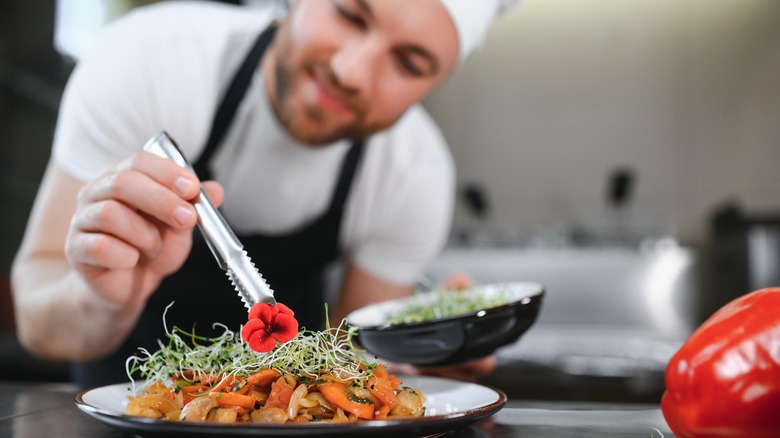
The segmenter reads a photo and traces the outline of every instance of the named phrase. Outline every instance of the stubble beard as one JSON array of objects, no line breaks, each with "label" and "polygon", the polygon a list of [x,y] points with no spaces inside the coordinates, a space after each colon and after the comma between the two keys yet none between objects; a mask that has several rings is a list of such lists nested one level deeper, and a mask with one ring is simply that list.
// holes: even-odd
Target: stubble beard
[{"label": "stubble beard", "polygon": [[275,71],[276,81],[276,91],[275,95],[277,104],[276,115],[280,122],[291,135],[300,141],[310,145],[315,146],[331,143],[346,138],[356,138],[359,132],[353,123],[343,127],[337,127],[322,129],[316,129],[320,126],[326,126],[328,119],[325,110],[316,106],[305,105],[301,107],[302,113],[296,113],[296,108],[291,101],[293,89],[293,75],[290,68],[285,67],[283,59],[277,59]]},{"label": "stubble beard", "polygon": [[300,141],[313,146],[323,145],[346,139],[354,139],[365,138],[372,131],[361,128],[361,117],[358,113],[357,120],[344,126],[321,130],[315,128],[328,123],[328,118],[325,110],[316,106],[307,106],[299,112],[289,100],[292,99],[293,79],[292,69],[286,66],[283,59],[279,55],[275,68],[275,99],[277,103],[274,110],[278,119],[288,132],[292,136]]}]

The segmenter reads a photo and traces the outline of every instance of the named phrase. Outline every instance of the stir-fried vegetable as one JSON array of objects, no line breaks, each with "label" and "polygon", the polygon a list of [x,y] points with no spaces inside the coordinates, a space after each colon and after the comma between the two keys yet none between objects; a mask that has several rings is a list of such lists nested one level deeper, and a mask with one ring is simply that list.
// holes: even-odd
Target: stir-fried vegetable
[{"label": "stir-fried vegetable", "polygon": [[[374,397],[369,387],[363,387],[354,382],[344,381],[326,373],[315,379],[301,379],[289,374],[281,375],[275,372],[273,379],[236,378],[228,380],[215,378],[209,383],[168,387],[158,382],[149,386],[146,392],[130,398],[126,410],[129,415],[174,421],[236,423],[275,423],[320,421],[335,422],[349,422],[400,417],[415,417],[424,415],[423,396],[412,388],[400,388],[401,381],[385,372],[384,366],[378,366],[379,373],[373,376],[374,384],[391,389],[381,397]],[[190,379],[182,376],[172,376],[173,381],[178,382]],[[264,376],[271,375],[262,370]]]},{"label": "stir-fried vegetable", "polygon": [[[168,342],[153,353],[144,350],[128,359],[126,366],[136,394],[129,402],[125,411],[130,415],[179,421],[200,421],[228,423],[243,422],[301,422],[318,421],[345,422],[386,418],[390,416],[419,416],[424,414],[422,394],[410,388],[400,388],[401,380],[388,373],[384,365],[366,362],[351,342],[356,329],[343,327],[343,322],[339,327],[318,331],[302,330],[291,340],[266,353],[255,352],[239,335],[225,327],[220,337],[204,338],[175,327],[170,331],[165,327]],[[135,388],[135,377],[145,378],[146,382],[140,391]]]}]

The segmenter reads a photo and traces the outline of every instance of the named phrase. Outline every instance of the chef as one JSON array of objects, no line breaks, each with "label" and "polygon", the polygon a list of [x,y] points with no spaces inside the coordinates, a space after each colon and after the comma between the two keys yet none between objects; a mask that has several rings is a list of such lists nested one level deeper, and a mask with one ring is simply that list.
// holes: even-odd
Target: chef
[{"label": "chef", "polygon": [[[79,61],[64,92],[51,156],[11,273],[19,339],[28,351],[42,358],[73,362],[73,379],[83,387],[126,381],[124,361],[141,347],[155,351],[158,339],[164,339],[162,313],[172,301],[165,323],[209,336],[216,321],[236,330],[247,319],[245,308],[195,228],[197,217],[192,203],[201,185],[218,206],[275,292],[276,299],[292,308],[303,327],[320,330],[325,316],[324,269],[337,260],[346,267],[337,301],[331,304],[331,321],[339,321],[347,312],[370,303],[408,295],[428,261],[442,248],[448,233],[453,206],[454,168],[444,137],[418,102],[446,80],[482,42],[489,26],[508,6],[499,0],[297,0],[282,17],[268,10],[204,2],[170,2],[137,9],[107,27],[93,50]],[[195,166],[197,177],[167,160],[141,151],[143,143],[165,129]],[[494,369],[494,357],[441,372],[466,378]]]}]

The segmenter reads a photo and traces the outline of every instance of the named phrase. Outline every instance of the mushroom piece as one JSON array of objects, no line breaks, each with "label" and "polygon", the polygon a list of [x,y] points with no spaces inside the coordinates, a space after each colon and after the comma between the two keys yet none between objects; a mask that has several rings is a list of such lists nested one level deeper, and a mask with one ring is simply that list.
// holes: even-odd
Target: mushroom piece
[{"label": "mushroom piece", "polygon": [[250,413],[251,421],[257,423],[284,423],[288,421],[289,417],[287,411],[283,409],[274,407],[263,407]]},{"label": "mushroom piece", "polygon": [[208,415],[211,410],[218,407],[218,402],[210,397],[202,396],[196,398],[186,405],[182,410],[180,416],[180,421],[197,422],[203,422],[207,421]]},{"label": "mushroom piece", "polygon": [[207,418],[208,422],[213,422],[231,424],[236,422],[238,417],[238,411],[234,409],[226,408],[218,408],[210,411]]},{"label": "mushroom piece", "polygon": [[129,415],[151,418],[158,418],[167,417],[173,412],[177,411],[179,408],[176,402],[159,394],[147,393],[131,399],[128,404],[126,410]]},{"label": "mushroom piece", "polygon": [[391,410],[390,415],[395,416],[402,416],[406,417],[413,416],[422,416],[426,410],[423,406],[423,399],[417,391],[411,388],[405,387],[397,395],[399,402],[399,404]]},{"label": "mushroom piece", "polygon": [[306,385],[301,384],[293,392],[288,407],[288,416],[290,419],[294,419],[298,416],[298,412],[301,406],[300,400],[303,399],[308,395],[308,391]]}]

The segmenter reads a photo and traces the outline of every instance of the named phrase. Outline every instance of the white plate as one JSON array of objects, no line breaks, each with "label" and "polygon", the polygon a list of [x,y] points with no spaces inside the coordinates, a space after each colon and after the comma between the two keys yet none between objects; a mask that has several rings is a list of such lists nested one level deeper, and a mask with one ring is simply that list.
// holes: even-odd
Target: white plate
[{"label": "white plate", "polygon": [[295,424],[234,424],[190,423],[148,419],[126,415],[125,410],[128,396],[133,395],[129,383],[94,388],[78,394],[74,400],[82,411],[103,422],[120,429],[145,436],[264,436],[302,436],[315,434],[321,436],[366,436],[370,434],[378,436],[420,436],[433,435],[463,427],[498,412],[506,403],[506,395],[500,390],[477,384],[436,377],[418,376],[402,376],[403,386],[416,388],[426,397],[424,417],[369,421],[344,424],[317,423]]}]

